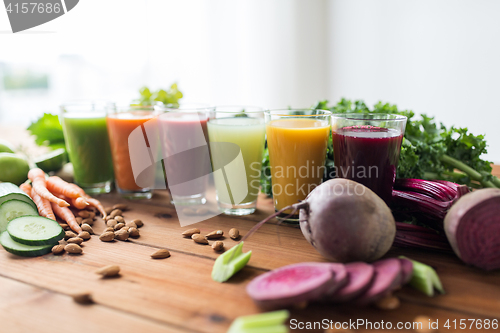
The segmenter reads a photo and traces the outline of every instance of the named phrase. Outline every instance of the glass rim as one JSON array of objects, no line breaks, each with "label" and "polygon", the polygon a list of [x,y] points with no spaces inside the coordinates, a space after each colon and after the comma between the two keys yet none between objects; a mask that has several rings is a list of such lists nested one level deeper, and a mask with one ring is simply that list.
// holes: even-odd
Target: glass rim
[{"label": "glass rim", "polygon": [[[318,109],[297,108],[295,109],[273,109],[264,111],[266,115],[272,116],[289,117],[310,117],[327,116],[331,116],[332,112],[328,110]],[[290,112],[296,112],[299,111],[305,111],[309,112],[313,111],[317,112],[321,112],[322,113],[305,115],[290,114],[286,114],[285,112],[289,113]]]},{"label": "glass rim", "polygon": [[[115,107],[116,106],[115,102],[108,100],[102,99],[104,100],[97,99],[95,100],[75,100],[62,103],[59,107],[62,111],[67,111],[68,113],[67,107],[78,107],[93,106],[97,106],[100,108],[107,109],[111,107]],[[94,111],[92,110],[87,110],[90,111]],[[78,110],[81,111],[83,110]]]},{"label": "glass rim", "polygon": [[180,103],[178,107],[175,107],[171,104],[165,104],[161,103],[153,106],[159,111],[168,112],[204,112],[211,111],[215,108],[213,105],[204,103]]},{"label": "glass rim", "polygon": [[[362,112],[364,113],[336,113],[331,115],[332,119],[336,118],[340,119],[351,120],[357,121],[355,120],[366,121],[385,122],[389,121],[394,122],[399,122],[408,121],[406,116],[394,114],[376,113]],[[368,118],[370,117],[365,118],[362,116],[376,116],[382,118]]]},{"label": "glass rim", "polygon": [[[254,114],[259,113],[263,113],[267,111],[267,109],[263,107],[252,105],[216,105],[218,106],[214,106],[212,112],[217,113],[237,114],[242,112],[241,110],[237,111],[238,110],[218,110],[218,108],[241,108],[245,111],[242,113]],[[246,111],[248,110],[246,109],[256,109],[254,110]],[[258,109],[260,110],[255,110]]]}]

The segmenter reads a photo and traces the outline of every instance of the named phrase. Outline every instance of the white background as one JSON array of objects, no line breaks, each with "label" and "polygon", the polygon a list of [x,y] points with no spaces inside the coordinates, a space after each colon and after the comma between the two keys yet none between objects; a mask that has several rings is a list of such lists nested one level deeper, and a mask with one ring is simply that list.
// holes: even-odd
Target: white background
[{"label": "white background", "polygon": [[0,85],[0,123],[25,126],[43,112],[57,112],[58,105],[64,101],[77,99],[108,98],[124,104],[136,97],[138,88],[146,84],[154,89],[167,87],[176,80],[188,101],[219,104],[253,104],[272,108],[292,106],[306,107],[323,98],[336,103],[340,98],[363,99],[370,105],[380,100],[434,116],[447,125],[466,126],[476,134],[485,134],[490,146],[487,158],[500,163],[500,107],[497,100],[500,90],[500,1],[490,0],[462,1],[458,0],[414,1],[384,0],[177,0],[82,0],[74,9],[58,19],[22,33],[11,34],[6,11],[0,8],[0,72],[3,65],[33,68],[50,74],[50,89],[46,91],[4,91]]}]

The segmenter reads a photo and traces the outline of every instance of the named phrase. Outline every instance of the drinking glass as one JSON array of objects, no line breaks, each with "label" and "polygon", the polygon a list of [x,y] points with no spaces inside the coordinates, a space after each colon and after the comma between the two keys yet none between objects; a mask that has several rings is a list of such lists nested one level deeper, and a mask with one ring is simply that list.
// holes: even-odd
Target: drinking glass
[{"label": "drinking glass", "polygon": [[66,147],[70,161],[73,165],[75,182],[90,194],[106,193],[110,192],[113,179],[113,168],[106,124],[106,114],[109,109],[113,107],[113,103],[105,101],[84,101],[80,102],[70,103],[61,106],[60,120],[62,124]]},{"label": "drinking glass", "polygon": [[407,120],[406,116],[387,114],[375,114],[364,113],[360,114],[332,114],[332,134],[335,170],[338,177],[350,179],[367,186],[378,195],[387,203],[391,201],[393,187],[396,176],[396,171],[403,137]]},{"label": "drinking glass", "polygon": [[217,106],[210,114],[208,125],[208,131],[215,186],[217,194],[217,202],[219,210],[229,215],[247,215],[255,212],[257,199],[260,189],[260,174],[265,143],[265,130],[264,109],[260,107],[248,106]]},{"label": "drinking glass", "polygon": [[159,107],[161,114],[158,119],[160,139],[164,160],[164,169],[172,201],[176,205],[198,205],[206,203],[206,193],[208,177],[212,172],[209,153],[207,128],[208,114],[213,108],[203,104],[184,104],[177,108]]},{"label": "drinking glass", "polygon": [[152,197],[152,188],[154,187],[156,163],[153,154],[156,150],[158,138],[157,131],[157,117],[158,113],[153,106],[125,106],[116,108],[108,113],[107,118],[107,124],[115,175],[115,183],[117,190],[121,196],[130,199],[148,199]]},{"label": "drinking glass", "polygon": [[[269,153],[272,181],[272,189],[274,204],[277,211],[305,199],[309,192],[321,183],[325,169],[325,164],[327,145],[330,129],[331,112],[326,110],[296,109],[289,110],[273,110],[265,112],[267,141]],[[288,222],[298,222],[298,213],[288,218]],[[289,209],[282,212],[281,217],[289,215],[292,211]]]}]

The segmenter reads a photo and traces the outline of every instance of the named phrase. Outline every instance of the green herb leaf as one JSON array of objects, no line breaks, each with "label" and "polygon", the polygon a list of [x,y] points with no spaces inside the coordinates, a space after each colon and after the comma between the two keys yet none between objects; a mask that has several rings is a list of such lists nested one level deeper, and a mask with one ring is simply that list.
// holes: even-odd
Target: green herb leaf
[{"label": "green herb leaf", "polygon": [[46,113],[35,122],[32,123],[27,129],[31,134],[35,136],[35,142],[39,145],[46,145],[51,147],[55,149],[60,148],[64,148],[64,137],[62,127],[59,121],[58,116],[52,114]]}]

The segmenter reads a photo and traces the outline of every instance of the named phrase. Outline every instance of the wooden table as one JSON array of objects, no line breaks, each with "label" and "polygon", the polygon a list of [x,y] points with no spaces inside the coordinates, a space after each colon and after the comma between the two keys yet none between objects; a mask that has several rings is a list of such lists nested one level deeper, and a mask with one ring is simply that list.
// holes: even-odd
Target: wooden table
[{"label": "wooden table", "polygon": [[[121,199],[115,194],[101,195],[100,200],[107,206],[117,203],[127,203],[131,209],[123,214],[126,220],[139,218],[145,222],[140,238],[123,242],[103,243],[95,236],[84,244],[84,254],[55,256],[51,254],[36,258],[23,258],[12,255],[0,248],[0,333],[30,332],[37,333],[65,331],[72,333],[153,332],[225,332],[235,317],[261,312],[244,291],[246,286],[255,276],[272,269],[293,263],[324,260],[304,238],[299,229],[283,225],[279,226],[281,245],[278,241],[276,224],[266,224],[245,243],[244,251],[252,250],[253,254],[249,264],[228,282],[221,284],[211,280],[211,270],[217,255],[210,246],[203,246],[181,236],[181,232],[188,228],[181,228],[165,191],[157,191],[152,199],[132,202]],[[336,322],[363,319],[373,322],[411,322],[418,316],[426,316],[439,321],[439,332],[455,332],[442,326],[447,320],[474,319],[500,319],[500,272],[488,273],[464,265],[455,255],[408,249],[392,248],[387,257],[404,255],[431,265],[435,267],[447,291],[446,295],[429,298],[407,286],[397,293],[401,300],[401,307],[394,311],[385,311],[370,307],[359,307],[347,305],[311,304],[305,309],[291,309],[291,318],[302,322],[328,319]],[[242,217],[219,216],[195,225],[204,233],[219,229],[226,231],[235,226],[244,234],[258,221],[273,212],[272,201],[261,196],[258,203],[258,211],[253,215]],[[118,264],[122,270],[121,278],[101,279],[94,271],[108,264]],[[80,305],[72,301],[71,294],[90,290],[96,303],[92,305]],[[171,257],[163,260],[152,260],[149,255],[160,248],[170,249]],[[97,234],[101,233],[105,226],[99,218],[93,227]],[[224,241],[227,249],[237,243],[227,237]],[[308,332],[321,332],[324,330],[302,330]],[[465,330],[473,333],[479,330]]]}]

